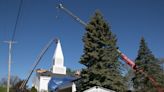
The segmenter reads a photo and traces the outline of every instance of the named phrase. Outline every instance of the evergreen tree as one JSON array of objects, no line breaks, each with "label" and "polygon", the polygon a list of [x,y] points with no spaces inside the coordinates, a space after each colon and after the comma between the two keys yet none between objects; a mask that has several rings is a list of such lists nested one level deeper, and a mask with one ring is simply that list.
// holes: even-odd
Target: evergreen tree
[{"label": "evergreen tree", "polygon": [[74,76],[75,75],[75,71],[74,71],[69,68],[67,68],[66,73],[66,74],[70,76]]},{"label": "evergreen tree", "polygon": [[37,90],[34,86],[31,88],[31,92],[37,92]]},{"label": "evergreen tree", "polygon": [[120,69],[120,64],[118,60],[119,54],[117,51],[116,41],[116,36],[112,34],[111,30],[111,26],[107,24],[100,12],[96,12],[94,16],[92,17],[90,22],[89,23],[86,27],[86,32],[84,36],[83,35],[84,49],[84,53],[81,58],[80,63],[87,67],[81,71],[81,79],[79,84],[80,92],[84,90],[88,89],[94,86],[99,86],[117,91],[118,92],[125,92],[125,87],[123,81],[123,77],[121,76]]},{"label": "evergreen tree", "polygon": [[133,90],[133,81],[132,80],[134,76],[134,70],[131,69],[131,67],[127,67],[129,68],[126,74],[125,75],[125,82],[127,86],[129,91],[132,90]]},{"label": "evergreen tree", "polygon": [[[163,82],[164,84],[164,74],[163,76],[162,71],[160,65],[157,63],[158,61],[152,53],[148,47],[143,37],[141,39],[140,46],[138,51],[138,55],[135,61],[136,61],[136,66],[137,64],[138,68],[144,70],[145,73],[147,73],[147,75],[152,76],[153,76],[153,77],[157,82],[160,85],[164,85]],[[136,75],[135,76],[133,81],[134,85],[135,91],[140,92],[157,92],[156,88],[152,85],[151,81],[145,76],[142,74],[138,72],[134,74]]]}]

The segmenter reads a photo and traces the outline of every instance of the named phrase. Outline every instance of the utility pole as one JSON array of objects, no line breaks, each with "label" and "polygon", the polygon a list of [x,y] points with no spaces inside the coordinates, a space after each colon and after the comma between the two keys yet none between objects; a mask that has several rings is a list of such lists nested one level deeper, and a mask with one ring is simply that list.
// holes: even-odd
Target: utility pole
[{"label": "utility pole", "polygon": [[6,42],[9,46],[9,50],[8,54],[9,52],[8,61],[8,75],[7,88],[7,92],[9,92],[10,86],[10,79],[11,65],[11,58],[12,54],[11,56],[12,52],[12,44],[16,43],[12,41],[5,41],[5,44]]}]

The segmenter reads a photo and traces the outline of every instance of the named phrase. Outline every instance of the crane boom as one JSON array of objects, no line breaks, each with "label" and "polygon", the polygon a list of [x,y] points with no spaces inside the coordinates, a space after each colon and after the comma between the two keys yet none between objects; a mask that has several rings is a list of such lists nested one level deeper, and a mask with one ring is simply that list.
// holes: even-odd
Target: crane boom
[{"label": "crane boom", "polygon": [[38,56],[32,67],[32,68],[27,76],[27,77],[22,83],[19,89],[21,90],[19,91],[23,91],[25,87],[31,76],[37,66],[45,53],[51,45],[52,43],[55,39],[51,39],[48,43],[43,49],[39,55]]},{"label": "crane boom", "polygon": [[[158,85],[158,84],[154,78],[150,76],[149,76],[142,70],[138,70],[136,64],[131,60],[124,54],[118,49],[117,50],[119,54],[120,52],[120,58],[133,69],[133,70],[138,71],[143,74],[150,80],[152,84],[158,91],[159,92],[164,92],[164,89],[159,86],[161,85]],[[74,19],[84,26],[85,28],[87,25],[88,24],[75,15],[69,10],[63,6],[64,5],[60,3],[58,7],[69,15]]]},{"label": "crane boom", "polygon": [[58,7],[58,8],[63,10],[64,11],[74,19],[84,26],[87,26],[87,24],[78,17],[75,15],[70,11],[66,8],[60,3]]},{"label": "crane boom", "polygon": [[121,55],[121,59],[127,63],[131,68],[136,69],[136,64],[124,54],[118,49],[117,50],[120,54]]},{"label": "crane boom", "polygon": [[164,92],[164,90],[156,81],[153,77],[154,76],[149,76],[143,69],[139,69],[133,61],[131,60],[124,54],[118,49],[117,50],[121,55],[121,59],[127,63],[134,71],[135,69],[135,72],[138,72],[142,74],[150,80],[152,84],[157,90],[159,92]]}]

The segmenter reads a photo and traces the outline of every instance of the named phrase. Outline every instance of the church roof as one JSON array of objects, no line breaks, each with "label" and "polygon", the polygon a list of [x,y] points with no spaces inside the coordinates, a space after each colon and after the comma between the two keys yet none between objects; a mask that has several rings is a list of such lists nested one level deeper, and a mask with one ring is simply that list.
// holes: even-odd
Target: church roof
[{"label": "church roof", "polygon": [[52,76],[53,75],[51,71],[43,69],[36,69],[36,71],[37,75],[42,76]]},{"label": "church roof", "polygon": [[55,77],[52,77],[50,81],[49,80],[49,84],[48,87],[49,91],[54,91],[58,89],[61,89],[66,87],[70,87],[71,86],[73,81],[78,79],[76,78],[78,77],[66,76],[61,76],[63,77],[59,76],[61,77],[57,76],[53,76]]},{"label": "church roof", "polygon": [[55,77],[59,77],[68,76],[66,75],[60,74],[56,74],[52,73],[52,71],[41,69],[37,69],[36,72],[38,76],[48,76]]}]

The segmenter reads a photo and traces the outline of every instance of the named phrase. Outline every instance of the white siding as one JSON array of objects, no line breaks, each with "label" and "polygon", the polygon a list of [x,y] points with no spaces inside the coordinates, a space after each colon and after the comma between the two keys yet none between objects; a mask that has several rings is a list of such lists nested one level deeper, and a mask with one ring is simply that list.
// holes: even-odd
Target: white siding
[{"label": "white siding", "polygon": [[39,92],[48,91],[48,84],[51,78],[51,77],[44,76],[40,76],[40,83],[39,88]]}]

